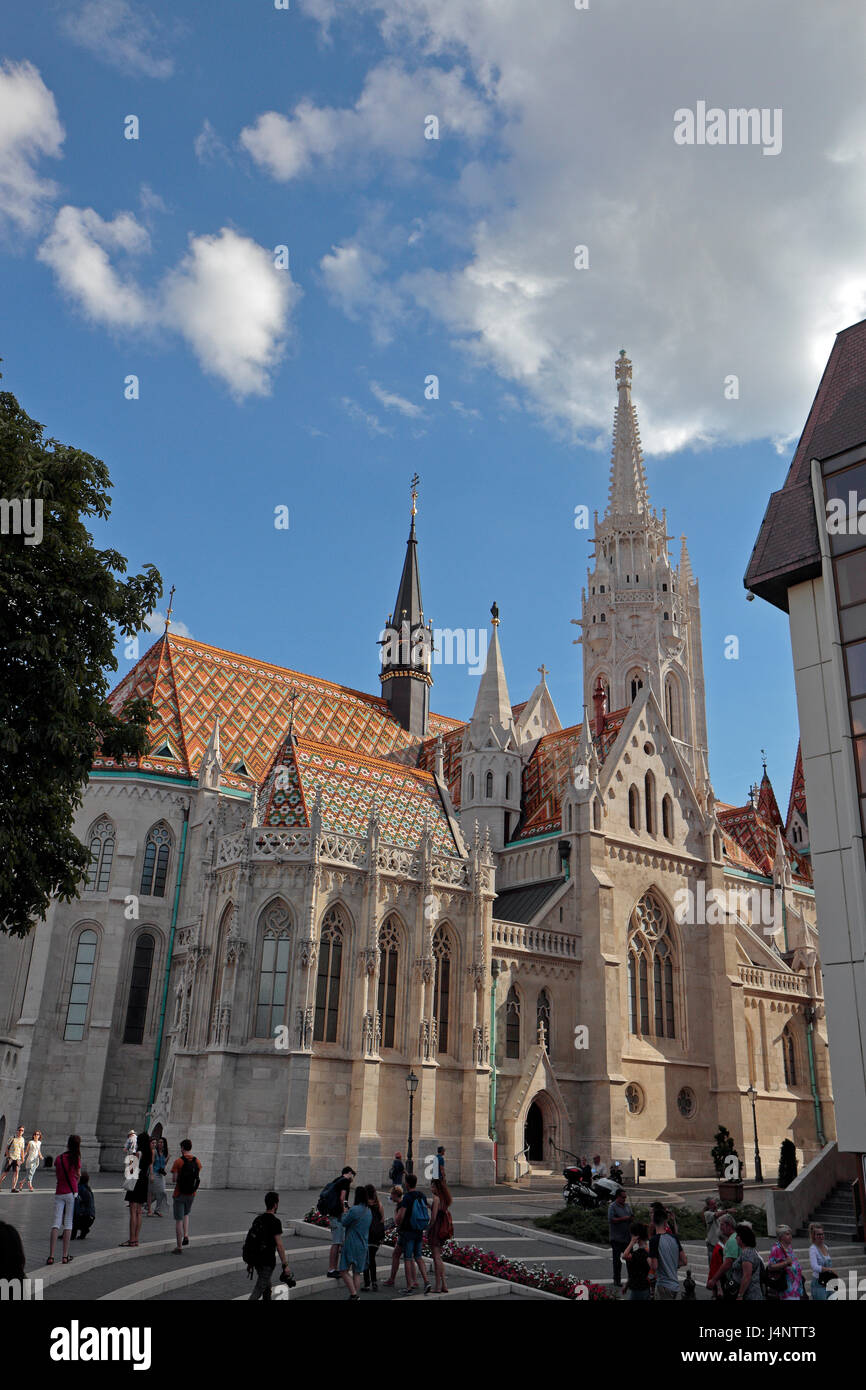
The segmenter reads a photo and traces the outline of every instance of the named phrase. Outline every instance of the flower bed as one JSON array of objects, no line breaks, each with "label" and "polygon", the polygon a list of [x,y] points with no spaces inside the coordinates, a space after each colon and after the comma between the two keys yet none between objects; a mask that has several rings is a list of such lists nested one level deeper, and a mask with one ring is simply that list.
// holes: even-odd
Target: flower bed
[{"label": "flower bed", "polygon": [[[473,1245],[463,1245],[451,1239],[442,1246],[442,1259],[446,1263],[569,1299],[585,1301],[614,1301],[614,1296],[607,1287],[588,1280],[582,1280],[558,1271],[533,1268]],[[303,1218],[307,1223],[322,1228],[329,1228],[329,1219],[313,1209]],[[396,1231],[387,1231],[381,1245],[392,1247],[396,1244]],[[425,1234],[422,1244],[422,1254],[430,1255],[429,1243]]]}]

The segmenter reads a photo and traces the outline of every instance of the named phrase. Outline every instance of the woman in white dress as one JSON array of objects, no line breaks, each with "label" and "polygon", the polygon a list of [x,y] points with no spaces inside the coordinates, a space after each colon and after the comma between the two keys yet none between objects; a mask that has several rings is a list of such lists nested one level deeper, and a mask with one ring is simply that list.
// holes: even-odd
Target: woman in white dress
[{"label": "woman in white dress", "polygon": [[[18,1190],[34,1192],[33,1179],[43,1157],[41,1148],[42,1134],[38,1130],[33,1133],[32,1138],[28,1141],[25,1151],[23,1164],[24,1174],[21,1178]],[[25,1178],[27,1184],[25,1188]]]}]

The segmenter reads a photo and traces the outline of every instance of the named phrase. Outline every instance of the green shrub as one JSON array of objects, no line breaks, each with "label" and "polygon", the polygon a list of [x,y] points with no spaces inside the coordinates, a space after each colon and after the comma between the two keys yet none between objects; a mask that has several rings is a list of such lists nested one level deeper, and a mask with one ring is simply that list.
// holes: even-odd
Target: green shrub
[{"label": "green shrub", "polygon": [[[586,1243],[609,1245],[609,1231],[606,1208],[586,1210],[576,1206],[567,1206],[549,1215],[536,1218],[534,1223],[538,1228],[548,1230]],[[683,1206],[672,1206],[671,1211],[676,1221],[680,1238],[684,1241],[705,1240],[706,1226],[702,1211]],[[737,1221],[747,1221],[753,1226],[756,1236],[767,1236],[766,1214],[764,1209],[750,1204],[729,1208]],[[650,1221],[649,1206],[636,1205],[630,1200],[635,1212],[635,1219],[648,1225]]]}]

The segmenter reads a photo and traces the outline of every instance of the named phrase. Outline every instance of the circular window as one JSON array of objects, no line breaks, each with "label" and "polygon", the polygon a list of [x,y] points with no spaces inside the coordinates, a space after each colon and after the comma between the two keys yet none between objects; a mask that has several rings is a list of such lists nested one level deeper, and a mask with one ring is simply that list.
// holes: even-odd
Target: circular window
[{"label": "circular window", "polygon": [[628,1112],[633,1115],[639,1114],[642,1110],[644,1105],[644,1097],[641,1089],[636,1083],[631,1083],[626,1087],[625,1096]]},{"label": "circular window", "polygon": [[655,749],[651,742],[647,741],[644,745],[644,753],[648,755],[654,755]]},{"label": "circular window", "polygon": [[693,1117],[697,1109],[697,1104],[694,1092],[689,1087],[683,1087],[679,1092],[677,1099],[677,1106],[680,1113],[684,1118],[689,1118]]}]

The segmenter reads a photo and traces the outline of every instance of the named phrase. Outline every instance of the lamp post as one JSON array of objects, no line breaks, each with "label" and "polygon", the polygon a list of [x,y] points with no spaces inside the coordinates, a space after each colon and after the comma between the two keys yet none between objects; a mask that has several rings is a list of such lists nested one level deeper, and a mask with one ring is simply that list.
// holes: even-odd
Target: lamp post
[{"label": "lamp post", "polygon": [[753,1083],[751,1083],[746,1093],[749,1097],[751,1102],[753,1118],[754,1138],[755,1181],[760,1184],[763,1183],[763,1177],[761,1161],[759,1150],[756,1116],[756,1102],[758,1093]]},{"label": "lamp post", "polygon": [[406,1080],[407,1091],[409,1096],[409,1122],[407,1152],[407,1162],[406,1167],[407,1173],[413,1173],[413,1120],[414,1096],[419,1084],[419,1078],[411,1070]]}]

